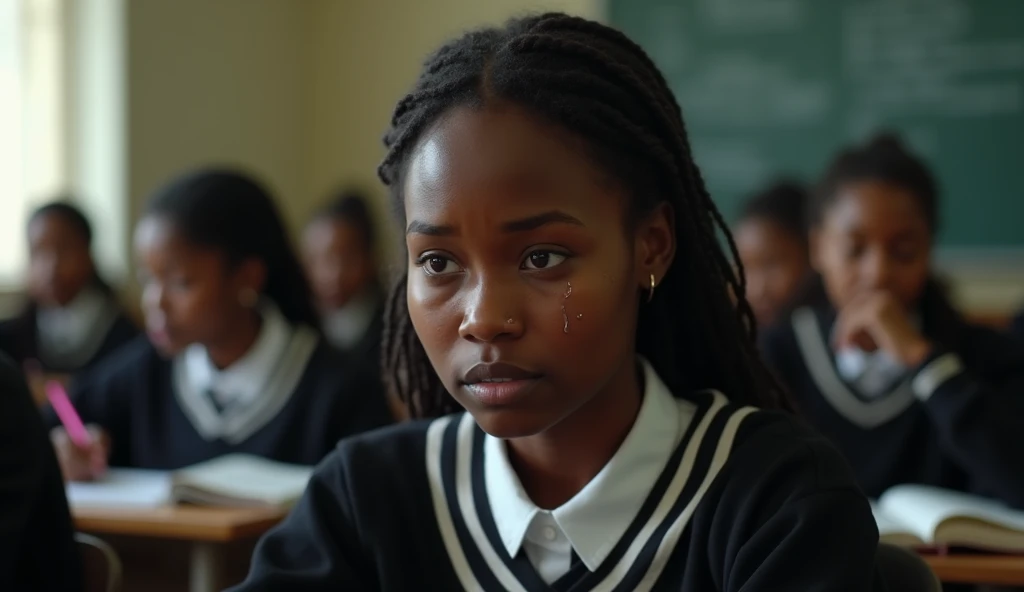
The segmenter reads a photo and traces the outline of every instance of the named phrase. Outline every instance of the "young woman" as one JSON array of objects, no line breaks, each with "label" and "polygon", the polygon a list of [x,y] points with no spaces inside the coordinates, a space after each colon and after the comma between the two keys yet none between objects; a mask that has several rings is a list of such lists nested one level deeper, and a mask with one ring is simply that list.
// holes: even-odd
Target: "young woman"
[{"label": "young woman", "polygon": [[795,395],[800,411],[840,447],[856,472],[865,493],[874,497],[896,483],[922,483],[989,495],[1024,508],[1024,472],[1020,471],[1024,450],[1024,347],[998,332],[966,323],[948,302],[931,269],[930,259],[938,225],[938,198],[936,185],[925,165],[890,136],[881,136],[865,145],[846,150],[831,164],[811,202],[812,258],[821,279],[821,294],[765,339],[764,352]]},{"label": "young woman", "polygon": [[409,265],[388,300],[384,346],[386,378],[417,417],[436,417],[349,440],[320,465],[297,509],[259,544],[249,578],[237,590],[702,590],[869,590],[878,535],[869,508],[837,451],[788,415],[751,406],[779,407],[781,394],[760,362],[750,332],[753,320],[742,286],[715,235],[723,225],[692,159],[680,111],[664,79],[642,49],[614,29],[563,14],[547,14],[465,34],[430,57],[414,90],[396,106],[380,175],[398,202]]},{"label": "young woman", "polygon": [[766,327],[776,322],[779,316],[797,295],[810,271],[807,238],[807,228],[805,223],[806,191],[798,183],[783,181],[774,184],[751,197],[744,205],[734,233],[740,260],[743,265],[747,282],[747,297],[753,309],[759,326]]},{"label": "young woman", "polygon": [[340,355],[322,340],[310,290],[270,195],[253,180],[231,171],[205,170],[183,176],[156,193],[134,231],[148,340],[138,339],[73,385],[72,398],[83,420],[95,425],[94,445],[83,449],[73,445],[60,427],[52,434],[65,475],[74,479],[90,479],[110,465],[173,469],[232,452],[245,452],[291,463],[314,464],[335,446],[339,438],[390,422],[383,395],[367,396],[377,381],[355,366],[340,364]]},{"label": "young woman", "polygon": [[85,215],[76,207],[64,202],[53,202],[36,209],[29,219],[27,231],[29,250],[29,303],[19,317],[0,323],[0,348],[18,363],[31,369],[50,373],[71,374],[90,368],[107,355],[138,335],[138,329],[125,313],[112,290],[98,274],[91,253],[92,229]]},{"label": "young woman", "polygon": [[374,224],[365,200],[359,193],[348,191],[341,194],[312,218],[303,232],[303,251],[306,268],[322,318],[325,336],[336,348],[378,368],[382,326],[383,297],[379,284],[375,253],[376,247]]}]

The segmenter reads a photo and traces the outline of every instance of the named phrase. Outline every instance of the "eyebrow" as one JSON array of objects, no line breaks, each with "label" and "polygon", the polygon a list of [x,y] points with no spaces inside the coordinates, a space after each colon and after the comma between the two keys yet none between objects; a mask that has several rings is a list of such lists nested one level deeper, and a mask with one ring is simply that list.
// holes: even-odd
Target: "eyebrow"
[{"label": "eyebrow", "polygon": [[[561,211],[552,211],[529,217],[504,223],[501,227],[502,231],[507,233],[526,232],[551,224],[567,224],[581,227],[585,226],[579,219]],[[431,224],[423,221],[414,220],[410,222],[406,230],[406,235],[413,234],[421,234],[431,236],[450,236],[456,233],[452,226]]]}]

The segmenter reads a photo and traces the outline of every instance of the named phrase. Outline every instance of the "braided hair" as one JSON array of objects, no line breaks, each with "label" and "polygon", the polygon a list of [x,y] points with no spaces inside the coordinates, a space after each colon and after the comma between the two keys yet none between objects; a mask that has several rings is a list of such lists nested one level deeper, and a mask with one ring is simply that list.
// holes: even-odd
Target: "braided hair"
[{"label": "braided hair", "polygon": [[[759,358],[755,343],[755,325],[741,268],[734,265],[719,243],[719,232],[736,262],[736,247],[694,161],[680,109],[664,77],[643,49],[619,31],[594,22],[556,12],[510,20],[504,27],[471,31],[443,46],[428,58],[412,91],[398,102],[383,142],[388,151],[377,172],[390,190],[396,214],[404,227],[403,186],[408,160],[424,131],[444,113],[458,105],[481,106],[492,100],[518,104],[583,138],[595,162],[628,191],[630,221],[636,221],[665,201],[672,205],[678,249],[676,257],[650,303],[640,307],[636,340],[638,353],[647,358],[673,393],[703,388],[717,388],[738,403],[785,408],[783,392]],[[393,286],[386,303],[382,349],[384,381],[415,417],[431,417],[460,410],[433,370],[411,322],[406,299],[407,276],[403,273]]]}]

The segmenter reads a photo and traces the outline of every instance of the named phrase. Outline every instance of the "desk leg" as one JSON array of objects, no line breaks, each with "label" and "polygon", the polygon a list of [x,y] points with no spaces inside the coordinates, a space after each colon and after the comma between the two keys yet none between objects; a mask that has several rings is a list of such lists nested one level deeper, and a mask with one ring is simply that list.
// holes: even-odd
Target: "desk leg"
[{"label": "desk leg", "polygon": [[223,563],[222,547],[216,543],[204,542],[194,542],[191,549],[190,564],[190,592],[219,592],[222,579]]}]

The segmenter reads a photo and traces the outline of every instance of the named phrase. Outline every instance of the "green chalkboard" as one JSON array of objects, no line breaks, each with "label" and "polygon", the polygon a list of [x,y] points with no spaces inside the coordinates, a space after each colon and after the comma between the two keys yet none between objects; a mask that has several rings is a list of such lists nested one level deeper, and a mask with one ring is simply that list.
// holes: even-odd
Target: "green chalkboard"
[{"label": "green chalkboard", "polygon": [[713,195],[726,215],[734,215],[744,196],[781,173],[814,180],[838,148],[884,128],[900,132],[914,150],[931,164],[941,183],[943,206],[942,247],[1024,249],[1024,0],[607,0],[609,21],[639,42],[662,68],[682,106],[696,154]]}]

